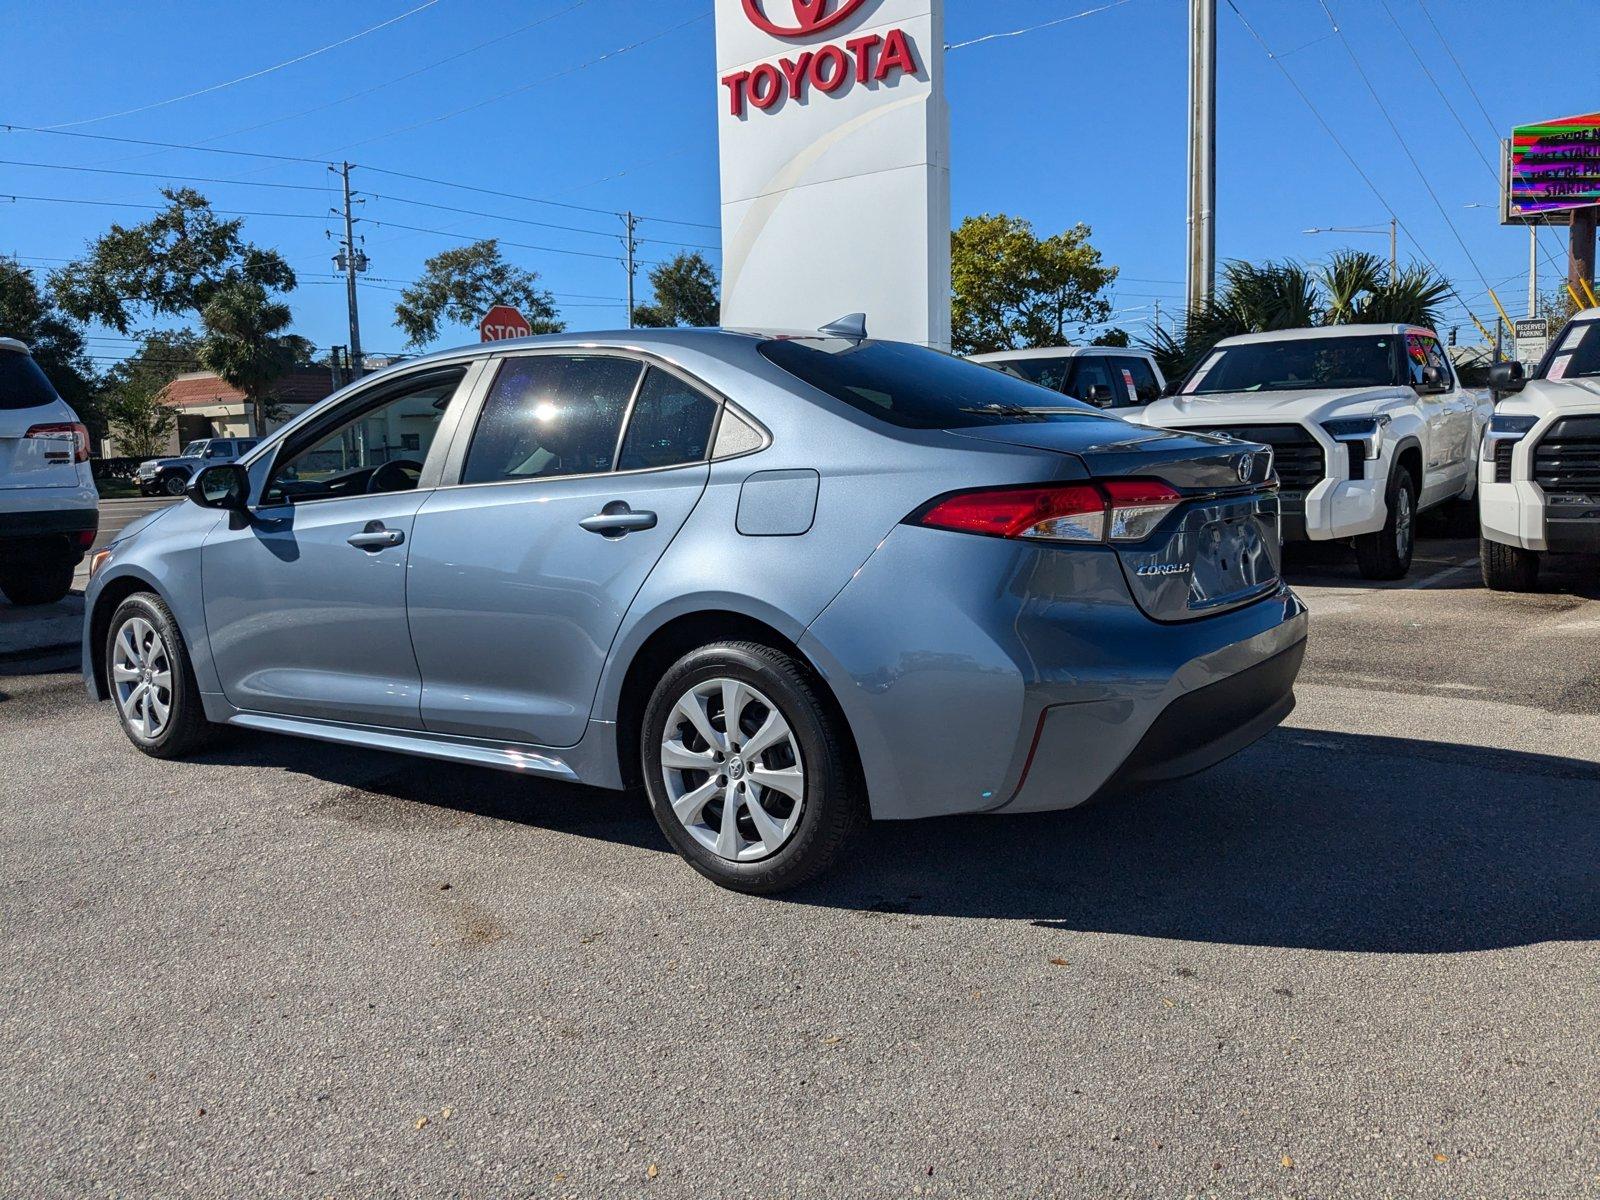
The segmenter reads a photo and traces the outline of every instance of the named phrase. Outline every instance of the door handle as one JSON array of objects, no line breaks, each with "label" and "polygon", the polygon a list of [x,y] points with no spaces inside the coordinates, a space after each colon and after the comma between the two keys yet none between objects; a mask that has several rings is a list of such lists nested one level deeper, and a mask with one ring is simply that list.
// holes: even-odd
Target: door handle
[{"label": "door handle", "polygon": [[385,528],[381,521],[371,521],[362,531],[350,536],[347,540],[349,545],[368,551],[376,551],[401,544],[404,540],[403,530]]},{"label": "door handle", "polygon": [[651,529],[658,523],[656,513],[649,511],[634,511],[625,501],[611,501],[599,513],[579,521],[580,527],[587,531],[597,533],[610,538],[618,538],[630,532]]}]

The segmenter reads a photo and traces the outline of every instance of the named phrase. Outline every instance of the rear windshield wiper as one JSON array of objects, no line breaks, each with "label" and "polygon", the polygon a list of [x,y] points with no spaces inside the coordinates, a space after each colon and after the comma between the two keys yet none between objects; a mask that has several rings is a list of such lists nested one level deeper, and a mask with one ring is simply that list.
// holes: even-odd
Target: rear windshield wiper
[{"label": "rear windshield wiper", "polygon": [[1006,403],[990,403],[984,405],[964,407],[959,411],[966,413],[1007,417],[1029,420],[1042,421],[1046,419],[1043,415],[1025,407]]}]

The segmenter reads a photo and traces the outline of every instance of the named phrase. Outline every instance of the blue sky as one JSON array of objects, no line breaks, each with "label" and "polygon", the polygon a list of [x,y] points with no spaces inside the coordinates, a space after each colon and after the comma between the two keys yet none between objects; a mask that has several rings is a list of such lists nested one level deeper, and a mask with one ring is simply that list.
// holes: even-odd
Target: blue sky
[{"label": "blue sky", "polygon": [[[152,0],[136,5],[83,0],[72,7],[15,3],[7,15],[7,85],[0,95],[0,124],[69,126],[72,131],[358,163],[608,211],[629,208],[652,218],[641,226],[646,260],[718,241],[714,70],[710,0],[443,0],[355,41],[248,82],[123,116],[93,121],[257,71],[401,15],[423,0],[277,1],[267,6]],[[1494,322],[1483,284],[1494,285],[1513,317],[1526,305],[1527,234],[1498,225],[1492,128],[1420,6],[1443,31],[1495,127],[1600,108],[1590,72],[1528,57],[1538,45],[1595,45],[1600,16],[1595,0],[1545,0],[1534,21],[1482,0],[1326,0],[1354,54],[1390,110],[1428,182],[1425,187],[1316,0],[1235,0],[1421,244],[1481,319]],[[1157,301],[1169,312],[1181,304],[1184,248],[1186,0],[1128,0],[1112,9],[1030,34],[958,49],[949,56],[955,215],[1002,211],[1030,218],[1042,233],[1086,221],[1108,261],[1123,269],[1114,297],[1118,322],[1141,332]],[[1218,258],[1315,257],[1346,244],[1387,252],[1383,235],[1304,235],[1309,226],[1383,224],[1389,215],[1224,0],[1219,17]],[[363,343],[369,351],[399,351],[391,305],[428,255],[483,235],[546,249],[506,248],[511,260],[540,272],[572,328],[614,328],[625,316],[616,217],[511,200],[358,170],[370,271],[362,286]],[[68,136],[0,131],[0,194],[155,204],[161,180],[14,166],[20,161],[298,185],[294,188],[195,183],[219,208],[300,215],[248,217],[247,237],[280,249],[303,276],[294,300],[298,330],[320,346],[347,341],[342,288],[331,272],[336,179],[319,165],[147,148]],[[47,270],[113,221],[138,222],[141,210],[21,200],[0,206],[0,251]],[[947,37],[952,43],[1080,12],[1098,0],[949,0]],[[1546,232],[1540,263],[1546,286],[1564,257],[1565,231]],[[129,347],[101,329],[92,350],[105,364]],[[1419,67],[1390,14],[1425,60],[1467,132]],[[489,218],[402,203],[402,199],[476,210]],[[1448,317],[1473,341],[1470,321],[1458,307]],[[1402,258],[1419,254],[1402,235]],[[451,329],[446,343],[476,336]]]}]

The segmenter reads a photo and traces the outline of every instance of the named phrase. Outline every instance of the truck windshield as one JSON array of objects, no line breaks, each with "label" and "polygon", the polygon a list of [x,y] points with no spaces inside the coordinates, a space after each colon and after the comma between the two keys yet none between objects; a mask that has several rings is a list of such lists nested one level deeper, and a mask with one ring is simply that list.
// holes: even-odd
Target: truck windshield
[{"label": "truck windshield", "polygon": [[764,341],[758,349],[765,358],[802,381],[875,418],[903,428],[942,429],[1048,420],[1104,420],[1097,410],[1044,390],[1015,376],[920,346],[890,341],[853,341],[825,338],[798,338]]},{"label": "truck windshield", "polygon": [[1570,323],[1555,342],[1535,373],[1536,378],[1556,380],[1562,379],[1600,376],[1600,320],[1590,320]]},{"label": "truck windshield", "polygon": [[1203,360],[1183,389],[1185,394],[1203,394],[1392,386],[1398,382],[1397,349],[1400,339],[1391,335],[1287,339],[1280,342],[1251,343],[1220,348]]},{"label": "truck windshield", "polygon": [[208,443],[207,441],[196,441],[188,444],[182,449],[179,457],[199,457],[203,455]]}]

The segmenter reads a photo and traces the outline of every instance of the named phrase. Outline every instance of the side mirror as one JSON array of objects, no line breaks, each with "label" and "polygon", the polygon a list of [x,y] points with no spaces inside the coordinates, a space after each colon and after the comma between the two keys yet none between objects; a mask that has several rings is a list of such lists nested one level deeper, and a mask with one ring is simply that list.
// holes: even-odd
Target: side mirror
[{"label": "side mirror", "polygon": [[1489,385],[1496,393],[1512,394],[1522,390],[1526,381],[1525,371],[1520,361],[1508,361],[1494,364],[1489,368]]},{"label": "side mirror", "polygon": [[1430,365],[1423,368],[1423,384],[1419,391],[1426,393],[1437,393],[1447,391],[1449,387],[1449,379],[1443,369]]},{"label": "side mirror", "polygon": [[204,467],[193,476],[185,491],[188,498],[202,507],[237,512],[245,511],[248,505],[249,479],[246,470],[238,463],[221,463]]}]

